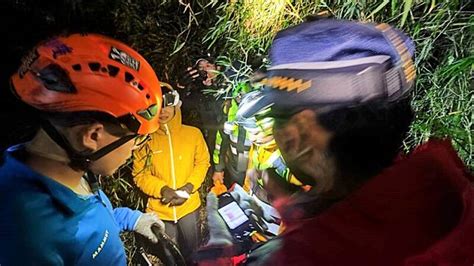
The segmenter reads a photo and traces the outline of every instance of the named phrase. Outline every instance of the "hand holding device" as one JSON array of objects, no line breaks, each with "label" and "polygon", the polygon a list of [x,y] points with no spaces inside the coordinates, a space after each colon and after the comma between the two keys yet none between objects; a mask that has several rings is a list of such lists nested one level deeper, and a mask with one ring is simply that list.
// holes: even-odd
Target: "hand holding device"
[{"label": "hand holding device", "polygon": [[235,184],[232,191],[230,193],[248,216],[253,216],[254,219],[257,220],[261,218],[268,222],[275,222],[275,220],[270,213],[266,212],[256,200],[251,196],[239,185]]},{"label": "hand holding device", "polygon": [[174,192],[176,191],[167,186],[164,186],[161,190],[161,201],[163,204],[167,204],[171,202],[173,199],[178,198],[178,195]]},{"label": "hand holding device", "polygon": [[[162,188],[161,193],[162,196],[161,201],[164,204],[169,204],[169,206],[179,206],[185,203],[187,199],[191,198],[190,197],[189,193],[185,190],[176,190],[172,189],[167,186],[166,186]],[[180,188],[183,189],[185,188]]]},{"label": "hand holding device", "polygon": [[262,230],[260,225],[258,225],[257,221],[251,216],[249,217],[244,211],[233,196],[230,192],[226,192],[219,196],[218,212],[226,224],[233,239],[233,242],[238,245],[240,250],[249,250],[252,246],[254,242],[251,237],[254,233]]}]

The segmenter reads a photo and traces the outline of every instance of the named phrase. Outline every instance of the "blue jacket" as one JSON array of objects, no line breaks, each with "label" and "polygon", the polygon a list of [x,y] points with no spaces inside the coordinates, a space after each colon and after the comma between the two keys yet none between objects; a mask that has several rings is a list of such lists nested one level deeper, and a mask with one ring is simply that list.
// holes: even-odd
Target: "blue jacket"
[{"label": "blue jacket", "polygon": [[18,160],[24,152],[21,146],[16,146],[7,150],[4,157],[4,162],[0,169],[0,266],[13,265],[126,265],[126,257],[124,248],[119,235],[122,230],[133,230],[141,212],[125,208],[112,209],[111,203],[102,191],[89,196],[82,196],[78,195],[68,188],[47,177],[40,175]]}]

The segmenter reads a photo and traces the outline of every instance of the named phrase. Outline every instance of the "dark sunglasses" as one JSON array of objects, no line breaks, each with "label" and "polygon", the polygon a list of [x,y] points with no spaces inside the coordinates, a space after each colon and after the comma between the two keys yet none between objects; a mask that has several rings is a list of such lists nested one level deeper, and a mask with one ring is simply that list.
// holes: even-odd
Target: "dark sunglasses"
[{"label": "dark sunglasses", "polygon": [[133,139],[134,139],[134,145],[133,150],[137,149],[144,145],[147,141],[151,139],[150,135],[142,135],[133,134],[129,135],[126,135],[111,143],[101,149],[93,154],[89,157],[89,161],[93,161],[97,160],[116,149]]},{"label": "dark sunglasses", "polygon": [[[118,122],[126,126],[130,131],[134,132],[138,132],[143,124],[132,114],[127,114],[117,118]],[[138,111],[137,114],[145,119],[149,121],[156,117],[158,113],[159,107],[157,104],[154,104],[143,110]]]}]

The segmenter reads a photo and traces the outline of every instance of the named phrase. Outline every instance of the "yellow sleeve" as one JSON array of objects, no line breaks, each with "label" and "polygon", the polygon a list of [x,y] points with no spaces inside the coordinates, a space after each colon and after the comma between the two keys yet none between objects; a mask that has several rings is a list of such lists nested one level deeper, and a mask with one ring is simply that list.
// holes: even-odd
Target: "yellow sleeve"
[{"label": "yellow sleeve", "polygon": [[132,176],[133,174],[135,184],[147,195],[156,198],[161,198],[161,189],[167,184],[157,176],[152,175],[151,168],[152,167],[151,160],[151,149],[147,145],[138,150],[134,151],[133,167]]},{"label": "yellow sleeve", "polygon": [[210,155],[208,150],[207,145],[201,132],[197,129],[196,139],[197,137],[197,142],[195,150],[194,163],[194,167],[187,181],[193,185],[193,193],[198,190],[204,181],[209,167],[210,167]]}]

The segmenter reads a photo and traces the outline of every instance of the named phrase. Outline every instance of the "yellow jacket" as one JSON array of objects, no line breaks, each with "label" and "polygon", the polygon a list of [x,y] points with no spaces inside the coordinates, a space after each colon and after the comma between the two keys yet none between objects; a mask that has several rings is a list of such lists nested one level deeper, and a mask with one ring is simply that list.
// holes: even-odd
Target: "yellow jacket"
[{"label": "yellow jacket", "polygon": [[[175,221],[196,210],[201,204],[199,193],[196,192],[203,182],[210,164],[210,156],[203,136],[199,129],[192,126],[182,125],[180,108],[176,106],[176,112],[175,116],[168,124],[160,125],[160,129],[151,135],[152,139],[142,148],[134,152],[133,173],[135,183],[143,192],[149,196],[146,211],[157,213],[162,220]],[[161,203],[161,189],[165,186],[175,189],[183,186],[189,182],[194,186],[191,196],[184,204],[174,207],[170,207]]]}]

